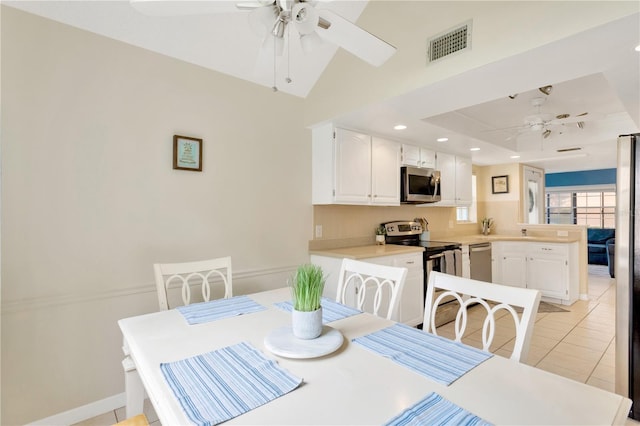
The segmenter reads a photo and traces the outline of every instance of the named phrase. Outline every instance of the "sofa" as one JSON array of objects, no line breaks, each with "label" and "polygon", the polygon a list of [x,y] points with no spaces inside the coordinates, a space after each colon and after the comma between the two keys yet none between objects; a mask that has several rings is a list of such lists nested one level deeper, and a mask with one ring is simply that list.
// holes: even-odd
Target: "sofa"
[{"label": "sofa", "polygon": [[587,228],[588,252],[588,264],[609,265],[607,250],[607,241],[615,239],[615,229],[605,228]]},{"label": "sofa", "polygon": [[609,273],[611,278],[615,278],[615,238],[614,238],[607,241],[607,247],[608,263]]}]

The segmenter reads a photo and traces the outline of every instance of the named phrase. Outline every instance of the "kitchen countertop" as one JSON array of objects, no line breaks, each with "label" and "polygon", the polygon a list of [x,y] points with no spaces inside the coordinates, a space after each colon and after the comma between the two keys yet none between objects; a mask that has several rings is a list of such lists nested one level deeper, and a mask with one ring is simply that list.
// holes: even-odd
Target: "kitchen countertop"
[{"label": "kitchen countertop", "polygon": [[536,242],[559,243],[571,243],[579,241],[577,238],[545,236],[525,236],[501,235],[497,234],[493,235],[486,235],[479,234],[473,235],[457,236],[445,239],[448,241],[455,241],[464,245],[469,244],[474,244],[497,241]]},{"label": "kitchen countertop", "polygon": [[[324,249],[310,249],[308,254],[340,258],[362,259],[378,257],[398,255],[410,253],[420,253],[424,251],[424,247],[397,245],[392,244],[380,245],[370,244],[347,247]],[[468,235],[434,238],[433,241],[446,241],[457,242],[463,245],[499,241],[537,242],[556,243],[572,243],[580,240],[575,238],[546,236],[528,236],[498,235],[500,234],[488,235],[477,234],[475,235]]]},{"label": "kitchen countertop", "polygon": [[422,253],[425,249],[422,247],[389,244],[383,245],[369,245],[320,250],[310,250],[308,254],[340,258],[360,259],[398,255],[412,253]]}]

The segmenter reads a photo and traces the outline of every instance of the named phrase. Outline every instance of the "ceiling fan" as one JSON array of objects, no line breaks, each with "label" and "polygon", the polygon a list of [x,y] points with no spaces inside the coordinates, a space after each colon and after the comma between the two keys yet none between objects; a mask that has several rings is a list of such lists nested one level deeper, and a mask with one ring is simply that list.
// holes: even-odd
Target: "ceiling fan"
[{"label": "ceiling fan", "polygon": [[194,1],[182,0],[130,0],[131,5],[139,11],[148,15],[160,16],[206,14],[235,11],[248,13],[249,23],[252,29],[263,37],[262,49],[273,49],[274,55],[282,54],[285,38],[297,37],[304,51],[309,52],[323,40],[335,44],[368,63],[377,67],[387,61],[396,51],[395,47],[363,29],[329,9],[316,7],[322,1],[296,0],[260,0],[233,2],[221,0],[199,0]]},{"label": "ceiling fan", "polygon": [[[570,124],[575,124],[578,129],[584,129],[586,121],[594,118],[588,112],[584,112],[574,115],[567,113],[554,114],[540,111],[547,98],[541,97],[535,97],[530,100],[531,107],[535,110],[532,114],[525,116],[521,125],[507,128],[497,129],[495,130],[518,130],[519,134],[534,132],[539,133],[541,138],[545,139],[551,136],[554,130],[558,133],[562,135],[564,127],[558,127]],[[539,88],[539,91],[545,95],[549,96],[553,88],[549,85]],[[509,96],[509,99],[514,99],[518,94]],[[512,140],[513,137],[507,138]]]}]

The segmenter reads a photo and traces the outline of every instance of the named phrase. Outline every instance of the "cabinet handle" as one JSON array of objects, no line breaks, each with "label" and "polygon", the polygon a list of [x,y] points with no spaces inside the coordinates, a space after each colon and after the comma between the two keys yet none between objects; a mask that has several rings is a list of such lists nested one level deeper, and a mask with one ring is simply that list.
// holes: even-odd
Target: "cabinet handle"
[{"label": "cabinet handle", "polygon": [[412,261],[407,261],[406,264],[413,264],[416,262]]}]

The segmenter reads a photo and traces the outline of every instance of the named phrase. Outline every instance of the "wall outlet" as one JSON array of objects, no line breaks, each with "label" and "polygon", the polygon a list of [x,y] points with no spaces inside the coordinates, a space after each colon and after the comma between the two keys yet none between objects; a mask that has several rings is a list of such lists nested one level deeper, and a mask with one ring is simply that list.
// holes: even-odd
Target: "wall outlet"
[{"label": "wall outlet", "polygon": [[564,230],[566,231],[559,230],[558,232],[557,230],[557,236],[560,237],[568,237],[568,231]]},{"label": "wall outlet", "polygon": [[322,236],[323,229],[322,225],[316,225],[315,228],[315,238],[321,238]]}]

